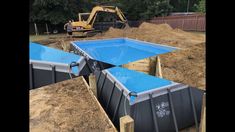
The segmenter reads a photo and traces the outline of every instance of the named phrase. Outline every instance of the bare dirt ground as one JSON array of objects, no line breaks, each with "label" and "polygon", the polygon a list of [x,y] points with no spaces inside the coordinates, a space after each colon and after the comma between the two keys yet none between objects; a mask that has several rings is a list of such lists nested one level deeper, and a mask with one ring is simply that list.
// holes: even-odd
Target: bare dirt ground
[{"label": "bare dirt ground", "polygon": [[162,66],[162,73],[164,78],[172,80],[176,82],[188,84],[188,85],[202,89],[205,89],[205,43],[199,43],[189,48],[170,53],[162,55],[160,55]]},{"label": "bare dirt ground", "polygon": [[66,132],[70,131],[83,132],[102,132],[100,131],[112,132],[116,131],[114,127],[110,124],[107,116],[104,115],[101,110],[97,103],[88,91],[88,89],[83,80],[81,76],[77,78],[73,79],[46,86],[36,89],[30,91],[30,131],[33,132],[59,131]]}]

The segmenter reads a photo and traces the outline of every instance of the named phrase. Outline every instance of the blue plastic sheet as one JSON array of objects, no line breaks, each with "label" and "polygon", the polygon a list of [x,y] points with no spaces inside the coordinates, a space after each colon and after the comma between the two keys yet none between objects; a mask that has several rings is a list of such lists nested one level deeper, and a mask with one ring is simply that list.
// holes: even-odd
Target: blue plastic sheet
[{"label": "blue plastic sheet", "polygon": [[[61,50],[55,49],[41,45],[36,43],[30,42],[30,56],[30,60],[42,61],[52,63],[59,63],[68,64],[68,65],[72,63],[73,62],[78,62],[81,57],[78,55],[74,55],[76,54],[66,52]],[[78,71],[77,67],[73,67],[72,70],[73,73],[78,73]]]},{"label": "blue plastic sheet", "polygon": [[81,57],[72,53],[65,52],[61,50],[55,49],[48,47],[35,43],[30,42],[30,59],[33,60],[44,61],[60,63],[69,64],[74,61],[77,62],[80,58]]},{"label": "blue plastic sheet", "polygon": [[124,38],[118,38],[114,39],[100,40],[80,41],[77,41],[73,42],[75,47],[76,46],[81,49],[89,55],[94,59],[111,64],[116,65],[121,65],[125,64],[139,60],[157,55],[167,53],[177,49],[176,48],[167,46],[140,41]]},{"label": "blue plastic sheet", "polygon": [[169,80],[164,79],[149,75],[148,75],[144,73],[131,70],[129,70],[125,68],[117,67],[113,67],[115,68],[111,68],[107,70],[121,83],[130,91],[136,92],[138,93],[153,89],[156,89],[164,86],[171,85],[173,82]]}]

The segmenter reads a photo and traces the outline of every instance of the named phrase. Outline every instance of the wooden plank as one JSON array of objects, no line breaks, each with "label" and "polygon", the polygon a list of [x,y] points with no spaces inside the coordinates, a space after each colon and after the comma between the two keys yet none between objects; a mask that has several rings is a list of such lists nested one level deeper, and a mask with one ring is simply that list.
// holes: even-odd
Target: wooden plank
[{"label": "wooden plank", "polygon": [[156,71],[155,76],[159,76],[158,77],[162,78],[162,74],[161,65],[160,58],[161,57],[157,56],[157,60]]},{"label": "wooden plank", "polygon": [[92,73],[89,77],[89,84],[90,86],[89,87],[95,96],[96,98],[97,96],[97,85],[95,75],[92,75]]},{"label": "wooden plank", "polygon": [[146,73],[147,74],[149,74],[149,67],[147,66],[144,67],[143,65],[142,67],[137,65],[138,66],[133,65],[135,66],[131,65],[123,65],[122,67],[132,70],[133,70]]},{"label": "wooden plank", "polygon": [[133,62],[133,64],[139,64],[148,65],[149,64],[149,60],[141,60],[143,61]]},{"label": "wooden plank", "polygon": [[46,32],[48,36],[49,34],[49,32],[47,22],[46,24]]},{"label": "wooden plank", "polygon": [[36,36],[39,35],[36,23],[34,23],[34,25]]},{"label": "wooden plank", "polygon": [[141,62],[134,62],[126,64],[124,65],[126,66],[133,65],[137,65],[148,66],[150,62],[148,61],[145,61]]},{"label": "wooden plank", "polygon": [[134,120],[128,115],[125,116],[120,118],[120,132],[134,132]]},{"label": "wooden plank", "polygon": [[[113,131],[118,132],[116,128],[108,116],[99,102],[95,96],[91,96],[93,97],[91,98],[96,101],[101,111],[106,118],[106,120],[107,118],[109,123],[112,127],[114,129],[110,131]],[[89,93],[92,95],[93,93],[89,88],[89,86],[86,81],[84,77],[82,77],[83,80],[88,89]]]},{"label": "wooden plank", "polygon": [[201,117],[201,121],[199,131],[202,132],[206,132],[206,111],[205,98],[205,94],[203,97],[202,108]]},{"label": "wooden plank", "polygon": [[128,68],[129,69],[138,71],[143,72],[149,74],[151,70],[150,64],[151,60],[148,58],[146,59],[144,59],[134,62],[123,65],[124,68]]},{"label": "wooden plank", "polygon": [[61,39],[60,41],[59,39],[59,42],[61,46],[64,51],[68,52],[70,48],[70,44]]},{"label": "wooden plank", "polygon": [[134,70],[134,69],[142,71],[149,71],[149,66],[133,65],[128,65],[130,66],[126,67],[127,68]]}]

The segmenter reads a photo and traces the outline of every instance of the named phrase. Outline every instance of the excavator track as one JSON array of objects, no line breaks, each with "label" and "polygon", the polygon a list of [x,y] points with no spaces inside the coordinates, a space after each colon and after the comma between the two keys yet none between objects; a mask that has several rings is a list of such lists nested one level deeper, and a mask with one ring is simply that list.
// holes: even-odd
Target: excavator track
[{"label": "excavator track", "polygon": [[89,31],[82,33],[85,35],[83,36],[90,37],[91,37],[99,33],[102,34],[102,31],[100,30],[91,30],[93,31]]},{"label": "excavator track", "polygon": [[78,32],[73,32],[73,37],[91,37],[99,33],[102,34],[102,31],[100,30],[88,30],[90,31]]}]

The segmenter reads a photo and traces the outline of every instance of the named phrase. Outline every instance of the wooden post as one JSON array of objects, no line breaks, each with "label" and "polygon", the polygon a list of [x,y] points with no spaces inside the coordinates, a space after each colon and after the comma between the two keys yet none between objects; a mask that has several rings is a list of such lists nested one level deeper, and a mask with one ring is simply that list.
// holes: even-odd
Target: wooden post
[{"label": "wooden post", "polygon": [[97,91],[96,80],[95,75],[92,75],[92,73],[89,77],[89,82],[90,88],[94,95],[97,97]]},{"label": "wooden post", "polygon": [[206,132],[206,110],[205,99],[205,95],[203,95],[202,109],[201,116],[201,120],[200,125],[199,132]]},{"label": "wooden post", "polygon": [[120,120],[120,132],[134,132],[134,120],[128,115],[121,117]]},{"label": "wooden post", "polygon": [[38,31],[36,23],[34,23],[35,31],[36,35],[38,35]]},{"label": "wooden post", "polygon": [[198,14],[196,17],[196,29],[195,30],[197,31],[198,19]]},{"label": "wooden post", "polygon": [[155,76],[160,76],[158,77],[162,78],[162,74],[161,65],[160,58],[161,57],[157,56],[157,60],[156,71]]},{"label": "wooden post", "polygon": [[46,22],[46,29],[47,35],[49,35],[48,26]]},{"label": "wooden post", "polygon": [[184,24],[185,18],[183,18],[182,23],[182,30],[184,30]]}]

